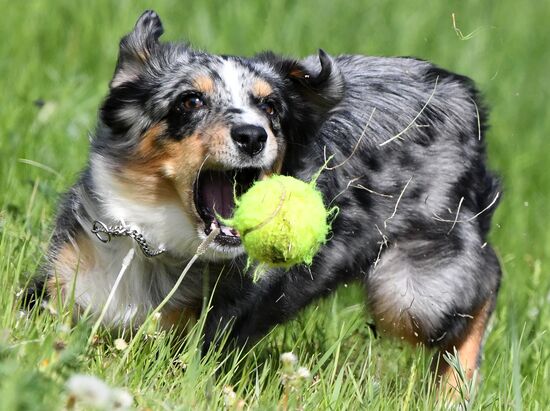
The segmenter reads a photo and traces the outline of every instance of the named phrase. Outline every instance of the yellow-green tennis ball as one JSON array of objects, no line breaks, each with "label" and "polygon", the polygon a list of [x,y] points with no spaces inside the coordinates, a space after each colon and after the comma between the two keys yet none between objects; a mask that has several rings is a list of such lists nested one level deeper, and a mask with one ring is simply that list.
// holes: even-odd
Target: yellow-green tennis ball
[{"label": "yellow-green tennis ball", "polygon": [[243,245],[250,259],[273,266],[289,268],[294,265],[302,263],[310,265],[314,256],[325,241],[329,230],[328,213],[324,205],[321,193],[316,187],[314,183],[307,183],[289,176],[274,175],[266,179],[257,182],[237,200],[233,218],[227,223],[239,231]]}]

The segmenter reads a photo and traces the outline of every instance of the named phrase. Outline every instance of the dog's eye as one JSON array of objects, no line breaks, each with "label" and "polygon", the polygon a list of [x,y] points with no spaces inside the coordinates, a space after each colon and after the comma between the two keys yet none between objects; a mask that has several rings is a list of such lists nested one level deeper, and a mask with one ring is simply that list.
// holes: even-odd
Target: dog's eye
[{"label": "dog's eye", "polygon": [[187,110],[193,110],[198,109],[204,106],[205,102],[203,98],[200,94],[190,94],[183,97],[182,106]]},{"label": "dog's eye", "polygon": [[275,114],[275,108],[273,103],[269,101],[265,101],[258,104],[258,108],[267,114],[267,115],[272,116]]}]

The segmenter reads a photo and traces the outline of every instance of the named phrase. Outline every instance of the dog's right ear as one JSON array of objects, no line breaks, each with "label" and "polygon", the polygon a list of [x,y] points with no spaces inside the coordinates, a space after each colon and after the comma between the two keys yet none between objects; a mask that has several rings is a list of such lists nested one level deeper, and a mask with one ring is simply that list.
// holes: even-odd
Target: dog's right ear
[{"label": "dog's right ear", "polygon": [[138,19],[132,32],[123,37],[120,43],[118,60],[114,76],[111,82],[111,87],[115,87],[127,81],[137,78],[142,70],[148,63],[152,54],[159,44],[158,40],[164,31],[161,20],[157,14],[151,10],[147,10]]}]

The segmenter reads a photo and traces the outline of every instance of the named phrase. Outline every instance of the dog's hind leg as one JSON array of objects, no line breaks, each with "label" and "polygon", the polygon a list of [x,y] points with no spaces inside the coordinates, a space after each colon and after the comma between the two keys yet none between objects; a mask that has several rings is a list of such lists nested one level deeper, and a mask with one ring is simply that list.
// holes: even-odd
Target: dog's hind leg
[{"label": "dog's hind leg", "polygon": [[[463,334],[445,344],[438,347],[438,352],[434,358],[433,367],[439,378],[443,390],[447,389],[451,397],[468,397],[468,390],[461,390],[462,384],[466,383],[474,378],[475,372],[478,368],[480,363],[483,343],[486,327],[494,306],[495,298],[489,298],[484,305],[472,315],[466,329]],[[445,360],[445,356],[450,354],[454,355],[455,352],[460,365],[460,370],[451,365]]]},{"label": "dog's hind leg", "polygon": [[467,231],[459,229],[455,237],[424,240],[417,239],[392,245],[385,253],[368,275],[366,282],[368,304],[370,308],[378,329],[383,333],[395,336],[414,344],[423,344],[437,348],[435,371],[441,376],[442,388],[459,389],[461,381],[453,368],[448,365],[442,357],[445,352],[457,352],[461,366],[467,379],[472,377],[479,364],[483,338],[489,317],[493,308],[500,281],[500,267],[493,250],[488,246],[483,246],[478,237]]}]

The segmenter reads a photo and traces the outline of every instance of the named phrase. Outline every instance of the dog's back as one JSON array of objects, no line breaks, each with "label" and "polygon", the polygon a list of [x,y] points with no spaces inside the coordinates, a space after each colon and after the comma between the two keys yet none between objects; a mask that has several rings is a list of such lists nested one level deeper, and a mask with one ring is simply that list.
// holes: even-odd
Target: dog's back
[{"label": "dog's back", "polygon": [[[329,156],[335,155],[329,164],[329,171],[323,174],[329,180],[346,185],[354,177],[350,192],[360,200],[362,196],[377,199],[369,202],[375,210],[368,209],[370,215],[389,216],[394,208],[396,199],[389,196],[399,193],[407,185],[399,204],[400,213],[396,213],[391,219],[375,222],[383,225],[391,232],[393,226],[399,232],[403,226],[398,220],[425,219],[431,223],[435,220],[455,220],[459,203],[461,203],[459,220],[469,219],[489,205],[499,193],[499,183],[486,168],[484,133],[486,129],[485,109],[471,80],[438,68],[425,61],[409,58],[386,58],[355,56],[342,56],[335,59],[337,74],[343,78],[345,91],[339,104],[332,108],[311,144],[309,156],[316,159],[299,171],[306,178]],[[494,207],[490,207],[474,219],[486,234]],[[359,195],[357,185],[369,188]],[[342,175],[343,179],[335,178],[330,174]]]}]

